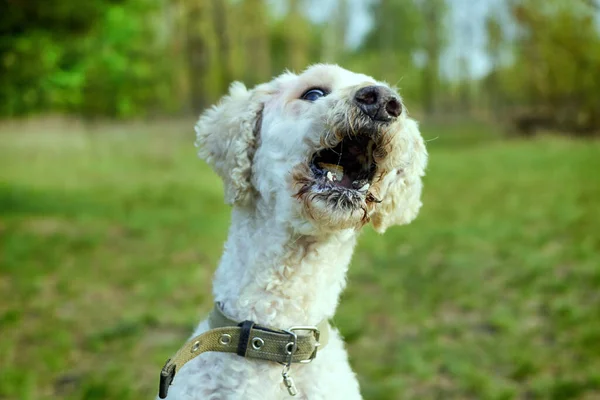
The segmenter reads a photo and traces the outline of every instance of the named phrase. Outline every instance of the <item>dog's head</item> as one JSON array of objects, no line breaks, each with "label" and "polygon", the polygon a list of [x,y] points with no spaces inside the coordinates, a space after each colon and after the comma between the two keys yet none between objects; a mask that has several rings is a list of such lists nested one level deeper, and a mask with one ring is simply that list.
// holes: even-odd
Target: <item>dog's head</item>
[{"label": "dog's head", "polygon": [[201,116],[196,126],[199,155],[209,163],[224,181],[226,202],[241,207],[267,207],[268,211],[287,219],[299,230],[305,232],[358,228],[370,221],[380,233],[393,224],[404,224],[414,220],[420,207],[421,180],[427,159],[427,153],[415,121],[409,118],[399,95],[386,85],[368,76],[354,73],[333,65],[315,65],[299,75],[286,73],[249,91],[240,83],[233,83],[228,95]]}]

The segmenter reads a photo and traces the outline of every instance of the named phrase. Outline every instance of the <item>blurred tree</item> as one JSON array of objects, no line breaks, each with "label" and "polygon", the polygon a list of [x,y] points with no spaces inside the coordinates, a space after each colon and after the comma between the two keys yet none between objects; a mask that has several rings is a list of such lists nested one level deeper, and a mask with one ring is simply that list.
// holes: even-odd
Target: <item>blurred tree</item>
[{"label": "blurred tree", "polygon": [[234,64],[234,48],[236,44],[233,39],[234,25],[234,20],[233,7],[229,1],[219,0],[213,0],[214,15],[214,24],[219,43],[218,48],[218,63],[221,70],[222,87],[227,87],[229,83],[233,80],[235,75]]},{"label": "blurred tree", "polygon": [[184,5],[186,20],[185,24],[186,30],[186,51],[190,90],[190,104],[193,111],[198,112],[209,105],[220,88],[214,64],[218,63],[218,48],[217,37],[214,27],[214,13],[212,0],[181,0]]},{"label": "blurred tree", "polygon": [[487,50],[491,65],[490,71],[484,82],[484,86],[487,92],[489,100],[488,103],[492,112],[498,115],[501,108],[501,94],[499,78],[503,48],[505,41],[504,35],[501,22],[495,14],[491,13],[485,18],[485,25],[487,36]]},{"label": "blurred tree", "polygon": [[244,54],[243,60],[244,64],[243,72],[244,74],[243,78],[245,82],[252,85],[268,80],[271,76],[271,58],[269,37],[270,29],[270,23],[266,5],[264,0],[241,0],[241,9],[240,18],[237,26],[240,27],[241,39],[243,44]]},{"label": "blurred tree", "polygon": [[375,24],[356,53],[364,60],[359,65],[366,65],[371,74],[381,77],[395,84],[400,83],[403,94],[413,100],[421,100],[424,110],[429,113],[434,112],[435,99],[439,83],[439,63],[440,55],[445,45],[444,35],[446,34],[444,21],[447,10],[444,0],[378,0],[371,4],[371,11],[375,17]]},{"label": "blurred tree", "polygon": [[[308,16],[308,7],[319,7],[318,0],[288,0],[271,13],[266,0],[89,0],[83,3],[72,0],[0,0],[0,26],[0,115],[15,115],[45,111],[75,112],[88,116],[131,117],[157,113],[198,112],[221,96],[232,80],[242,80],[250,85],[265,81],[286,68],[300,71],[308,64],[319,61],[338,62],[350,69],[365,72],[399,87],[409,104],[421,103],[424,112],[433,113],[438,109],[465,111],[484,103],[477,102],[478,86],[469,72],[470,54],[458,53],[451,65],[456,72],[450,77],[440,75],[440,64],[450,33],[446,25],[449,8],[446,0],[370,0],[369,5],[374,25],[355,50],[345,47],[352,10],[350,0],[334,0],[333,11],[323,24],[315,24]],[[489,99],[486,105],[497,113],[530,114],[524,126],[540,123],[570,131],[589,132],[600,130],[600,98],[596,93],[600,83],[600,38],[598,20],[599,0],[510,0],[499,5],[485,21],[490,69],[481,86]],[[476,33],[464,31],[467,38]]]},{"label": "blurred tree", "polygon": [[128,0],[130,1],[107,5],[102,19],[95,24],[89,35],[82,40],[85,45],[85,52],[82,58],[84,77],[81,87],[76,89],[81,91],[81,103],[72,106],[88,117],[95,116],[128,117],[146,114],[155,110],[164,109],[169,101],[170,87],[170,70],[159,55],[165,51],[165,47],[159,43],[157,30],[153,22],[160,16],[159,3],[151,0]]},{"label": "blurred tree", "polygon": [[420,48],[421,43],[419,35],[422,30],[422,22],[418,6],[414,0],[378,0],[371,5],[371,12],[375,17],[374,25],[363,42],[358,52],[363,53],[373,52],[379,54],[379,59],[372,70],[372,74],[384,77],[386,79],[398,79],[400,74],[408,67],[413,64],[413,56]]},{"label": "blurred tree", "polygon": [[166,43],[166,51],[164,55],[169,60],[170,78],[169,87],[170,85],[173,106],[163,111],[175,113],[190,113],[192,110],[191,104],[190,83],[190,75],[187,69],[187,42],[186,31],[187,12],[184,1],[179,0],[163,0],[162,34],[161,37]]},{"label": "blurred tree", "polygon": [[423,17],[423,47],[425,55],[425,64],[423,69],[422,86],[422,98],[424,111],[428,114],[433,114],[435,110],[435,104],[439,82],[440,59],[441,53],[445,44],[446,33],[444,17],[447,11],[447,6],[444,0],[421,0],[421,10]]},{"label": "blurred tree", "polygon": [[80,87],[83,77],[83,61],[81,57],[84,52],[84,43],[80,40],[73,41],[67,46],[70,39],[86,35],[102,17],[105,11],[104,4],[101,0],[91,0],[81,4],[57,0],[16,2],[8,0],[0,0],[0,46],[0,114],[11,115],[45,108],[55,103],[65,106],[80,102],[80,94],[73,91],[73,87]]},{"label": "blurred tree", "polygon": [[468,115],[471,111],[472,103],[471,99],[472,93],[472,82],[469,61],[465,55],[461,55],[457,60],[458,66],[458,96],[457,107],[455,107],[456,110]]},{"label": "blurred tree", "polygon": [[302,9],[303,5],[301,0],[289,0],[290,9],[284,21],[285,28],[286,43],[288,66],[291,70],[299,72],[306,68],[308,61],[310,41],[311,24],[303,14]]},{"label": "blurred tree", "polygon": [[158,44],[156,30],[152,25],[155,16],[160,8],[158,0],[92,0],[82,3],[71,1],[48,0],[23,2],[5,1],[0,8],[11,11],[0,13],[0,114],[15,115],[38,111],[74,111],[90,115],[101,115],[125,117],[163,108],[168,89],[164,79],[166,71],[159,55],[162,49]]},{"label": "blurred tree", "polygon": [[310,21],[306,15],[308,4],[305,0],[290,0],[288,11],[279,18],[275,18],[270,30],[270,47],[272,66],[272,70],[277,74],[287,69],[297,72],[304,70],[309,64],[324,61],[322,57],[324,39],[326,35],[327,25],[320,25]]},{"label": "blurred tree", "polygon": [[590,11],[589,2],[584,0],[573,0],[568,3],[558,0],[522,0],[511,2],[511,13],[521,28],[516,41],[515,63],[506,73],[514,79],[520,102],[529,105],[530,112],[545,116],[536,118],[555,128],[576,132],[587,133],[600,129],[600,98],[597,94],[597,89],[600,85],[600,37],[594,16]]},{"label": "blurred tree", "polygon": [[320,57],[322,61],[332,63],[338,62],[343,58],[346,41],[346,35],[349,23],[350,10],[349,9],[348,0],[335,0],[334,7],[335,11],[331,17],[329,23],[326,24],[323,36],[322,51]]}]

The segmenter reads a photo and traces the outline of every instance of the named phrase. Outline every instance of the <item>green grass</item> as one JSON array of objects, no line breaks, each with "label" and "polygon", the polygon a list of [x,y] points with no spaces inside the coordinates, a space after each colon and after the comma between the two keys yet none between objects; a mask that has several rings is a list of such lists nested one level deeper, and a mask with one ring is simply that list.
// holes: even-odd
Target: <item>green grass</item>
[{"label": "green grass", "polygon": [[[600,399],[600,142],[543,137],[527,141],[502,139],[483,126],[471,125],[422,126],[431,152],[421,216],[410,226],[393,228],[381,237],[368,229],[362,236],[351,267],[348,288],[344,294],[335,321],[347,340],[351,360],[366,399]],[[211,308],[211,276],[221,253],[229,218],[217,178],[195,155],[191,130],[161,125],[152,127],[134,126],[95,128],[92,132],[51,130],[43,126],[25,132],[13,127],[0,133],[0,399],[149,399],[156,393],[158,372],[167,357],[185,340],[196,322]]]}]

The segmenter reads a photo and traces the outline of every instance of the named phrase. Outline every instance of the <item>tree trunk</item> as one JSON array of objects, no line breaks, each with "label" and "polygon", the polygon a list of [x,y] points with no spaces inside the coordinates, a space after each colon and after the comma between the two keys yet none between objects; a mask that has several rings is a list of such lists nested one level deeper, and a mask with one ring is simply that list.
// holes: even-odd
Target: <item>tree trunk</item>
[{"label": "tree trunk", "polygon": [[197,112],[203,109],[209,105],[211,100],[205,86],[205,79],[209,75],[211,62],[210,57],[210,35],[206,35],[207,31],[203,25],[211,21],[210,6],[206,0],[186,0],[184,4],[186,5],[186,35],[187,39],[186,46],[188,72],[190,77],[190,103],[193,111]]}]

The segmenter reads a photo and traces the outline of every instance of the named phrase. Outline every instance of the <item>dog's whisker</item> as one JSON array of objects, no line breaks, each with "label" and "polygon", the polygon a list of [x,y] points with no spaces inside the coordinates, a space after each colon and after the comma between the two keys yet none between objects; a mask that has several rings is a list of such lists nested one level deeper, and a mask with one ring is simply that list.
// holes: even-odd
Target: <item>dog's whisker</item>
[{"label": "dog's whisker", "polygon": [[351,112],[346,113],[346,118],[348,126],[349,126],[351,135],[356,136],[357,134],[357,132],[353,122],[354,119],[351,114],[355,114],[354,113],[350,111]]},{"label": "dog's whisker", "polygon": [[342,158],[343,148],[344,141],[343,138],[340,144],[341,145],[340,149],[339,156],[338,160],[337,165],[340,166]]}]

